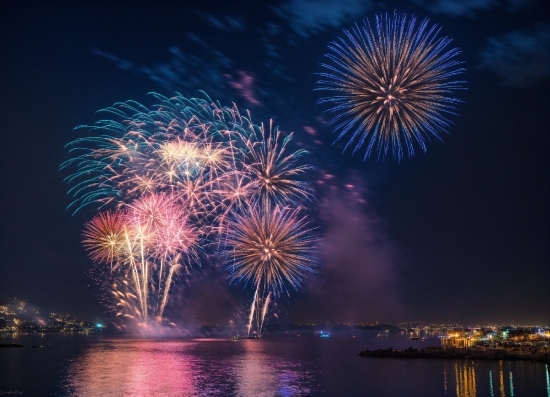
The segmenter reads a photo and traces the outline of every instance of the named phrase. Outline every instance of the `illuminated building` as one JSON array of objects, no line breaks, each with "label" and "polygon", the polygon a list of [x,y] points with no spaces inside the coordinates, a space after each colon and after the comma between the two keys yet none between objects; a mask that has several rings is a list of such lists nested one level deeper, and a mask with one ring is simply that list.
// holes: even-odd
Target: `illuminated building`
[{"label": "illuminated building", "polygon": [[450,331],[448,335],[441,337],[441,346],[445,348],[465,348],[472,347],[475,343],[477,339],[470,337],[468,333],[463,331],[458,331]]}]

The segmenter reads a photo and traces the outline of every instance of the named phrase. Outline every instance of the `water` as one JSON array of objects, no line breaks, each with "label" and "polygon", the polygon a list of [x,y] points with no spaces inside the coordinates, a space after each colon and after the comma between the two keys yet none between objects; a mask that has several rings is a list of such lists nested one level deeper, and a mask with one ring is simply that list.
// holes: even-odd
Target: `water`
[{"label": "water", "polygon": [[[416,359],[363,358],[357,355],[363,349],[421,347],[438,344],[438,340],[412,341],[405,336],[396,335],[385,338],[368,337],[295,338],[233,341],[218,339],[172,340],[121,339],[95,336],[51,334],[46,336],[30,335],[0,339],[0,343],[21,343],[26,347],[0,349],[0,395],[45,396],[324,396],[462,396],[468,397],[539,396],[550,397],[550,381],[548,365],[528,362]],[[45,347],[33,349],[30,345],[41,345]]]}]

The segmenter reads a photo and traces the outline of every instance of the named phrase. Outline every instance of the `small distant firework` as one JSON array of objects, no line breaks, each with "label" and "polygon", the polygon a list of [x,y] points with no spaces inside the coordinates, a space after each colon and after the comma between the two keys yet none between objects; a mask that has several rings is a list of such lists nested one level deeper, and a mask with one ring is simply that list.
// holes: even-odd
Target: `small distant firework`
[{"label": "small distant firework", "polygon": [[427,141],[433,137],[439,139],[442,132],[446,133],[451,122],[446,118],[446,114],[455,114],[456,104],[462,101],[451,96],[453,91],[463,88],[464,81],[453,81],[453,77],[465,71],[458,66],[463,63],[454,59],[460,52],[457,48],[448,49],[451,39],[444,37],[437,38],[440,29],[435,25],[428,28],[428,20],[424,19],[417,27],[415,16],[408,19],[406,15],[394,14],[393,18],[386,16],[376,16],[376,28],[372,28],[368,21],[344,31],[345,37],[331,43],[328,47],[332,52],[325,56],[331,60],[331,64],[321,64],[327,71],[319,74],[322,78],[318,83],[317,90],[333,91],[334,96],[321,98],[318,102],[332,105],[328,112],[335,114],[331,122],[339,132],[336,142],[347,136],[346,148],[354,146],[353,153],[365,148],[364,161],[375,152],[378,159],[384,159],[390,150],[394,158],[400,161],[405,150],[409,157],[413,156],[417,144],[425,153]]},{"label": "small distant firework", "polygon": [[[301,284],[301,279],[306,272],[312,272],[313,260],[314,228],[310,227],[306,216],[299,217],[299,209],[253,207],[248,211],[235,216],[229,225],[226,237],[227,255],[229,262],[227,268],[230,273],[230,279],[233,283],[240,282],[253,285],[255,292],[250,316],[249,329],[256,311],[259,331],[260,336],[263,322],[271,296],[278,297],[281,292],[288,292],[289,287],[297,290]],[[260,311],[260,301],[264,301],[264,308]]]},{"label": "small distant firework", "polygon": [[[83,244],[95,265],[94,275],[106,294],[104,299],[118,316],[146,325],[151,318],[161,322],[171,286],[182,268],[199,262],[199,252],[209,247],[223,248],[231,244],[236,255],[240,255],[235,239],[235,219],[261,219],[274,235],[278,250],[272,252],[271,273],[264,273],[253,285],[261,290],[264,307],[260,317],[265,318],[271,295],[276,297],[287,284],[295,288],[299,287],[301,272],[309,269],[310,260],[307,255],[311,236],[305,236],[306,217],[297,218],[298,210],[278,209],[282,205],[296,205],[313,199],[312,192],[305,179],[311,166],[299,163],[305,150],[290,151],[288,145],[293,135],[284,136],[271,122],[267,133],[263,125],[254,125],[250,115],[243,117],[236,106],[223,107],[209,99],[188,99],[179,95],[169,98],[153,94],[161,103],[151,110],[134,101],[118,103],[104,110],[123,121],[102,120],[87,128],[100,134],[77,139],[68,145],[74,157],[64,162],[61,167],[74,169],[66,180],[73,185],[68,193],[74,198],[70,205],[76,212],[86,206],[95,205],[102,211],[86,224],[83,234]],[[246,272],[238,277],[246,278]]]}]

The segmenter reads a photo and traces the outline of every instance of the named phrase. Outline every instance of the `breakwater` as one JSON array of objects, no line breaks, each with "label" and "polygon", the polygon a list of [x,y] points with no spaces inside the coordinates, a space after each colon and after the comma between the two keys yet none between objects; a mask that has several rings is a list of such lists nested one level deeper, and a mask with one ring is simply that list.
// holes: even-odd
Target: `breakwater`
[{"label": "breakwater", "polygon": [[550,355],[548,352],[520,353],[504,349],[481,349],[477,348],[467,349],[463,349],[435,347],[429,347],[418,349],[410,347],[407,349],[394,349],[390,347],[389,349],[366,350],[360,352],[359,355],[363,357],[400,358],[427,358],[450,359],[464,359],[487,360],[507,360],[511,361],[518,360],[550,363]]}]

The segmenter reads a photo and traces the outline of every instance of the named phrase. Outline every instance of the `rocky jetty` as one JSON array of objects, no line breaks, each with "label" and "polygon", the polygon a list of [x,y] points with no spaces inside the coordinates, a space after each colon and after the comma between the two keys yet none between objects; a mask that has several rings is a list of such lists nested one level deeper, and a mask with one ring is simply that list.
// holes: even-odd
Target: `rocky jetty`
[{"label": "rocky jetty", "polygon": [[453,349],[438,347],[429,347],[418,349],[410,347],[407,349],[394,349],[390,347],[389,349],[367,350],[362,351],[358,354],[363,357],[400,358],[428,358],[451,359],[499,360],[521,360],[550,363],[550,354],[538,352],[526,353],[519,353],[504,349],[481,349],[477,348],[467,349]]}]

